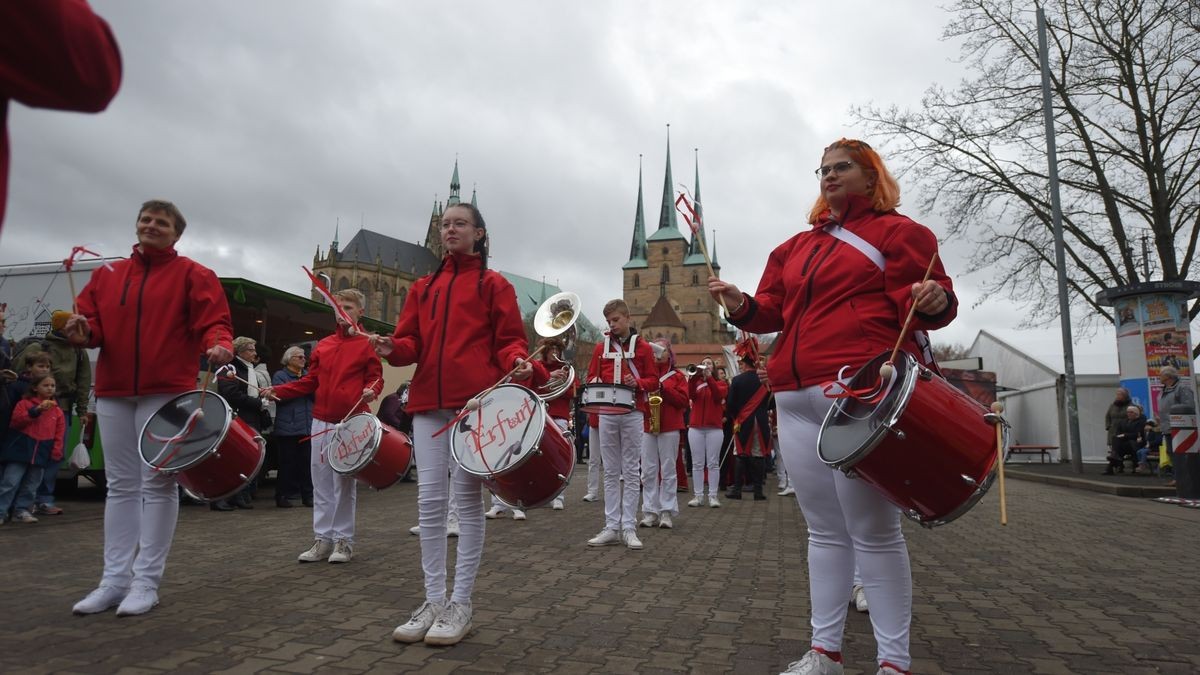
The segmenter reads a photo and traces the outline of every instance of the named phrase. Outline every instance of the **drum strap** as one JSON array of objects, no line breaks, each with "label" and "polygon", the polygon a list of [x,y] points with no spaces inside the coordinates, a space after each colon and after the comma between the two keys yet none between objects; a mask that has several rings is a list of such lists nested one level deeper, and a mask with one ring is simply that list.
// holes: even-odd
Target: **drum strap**
[{"label": "drum strap", "polygon": [[605,333],[605,344],[604,357],[609,358],[614,360],[614,376],[618,381],[613,384],[619,384],[620,370],[619,372],[620,364],[629,358],[627,365],[635,379],[640,379],[640,374],[632,359],[635,353],[636,342],[638,335],[635,333],[630,336],[628,351],[620,349],[620,345],[618,341],[616,352],[612,348],[612,344],[611,335]]},{"label": "drum strap", "polygon": [[[835,222],[831,222],[824,227],[826,232],[835,238],[849,245],[864,255],[883,273],[886,268],[886,261],[879,249],[864,239]],[[920,357],[922,362],[938,371],[930,340],[926,331],[918,330],[913,332],[913,336],[921,352]]]}]

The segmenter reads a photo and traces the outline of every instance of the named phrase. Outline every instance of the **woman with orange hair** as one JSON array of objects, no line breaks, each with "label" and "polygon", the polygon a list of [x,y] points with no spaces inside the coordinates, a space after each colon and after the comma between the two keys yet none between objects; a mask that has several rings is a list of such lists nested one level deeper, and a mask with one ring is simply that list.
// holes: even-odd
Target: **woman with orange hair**
[{"label": "woman with orange hair", "polygon": [[[879,675],[906,673],[910,667],[909,638],[912,598],[910,563],[900,524],[900,511],[870,486],[827,467],[817,455],[817,437],[832,400],[824,395],[822,384],[836,380],[844,365],[853,371],[896,344],[909,309],[915,304],[914,329],[922,331],[944,327],[955,317],[957,304],[951,282],[938,260],[928,281],[921,280],[938,247],[931,230],[896,212],[900,189],[877,153],[862,141],[842,139],[825,149],[819,169],[820,193],[808,219],[811,226],[774,249],[753,297],[712,276],[708,290],[731,308],[729,322],[750,333],[781,331],[766,372],[777,401],[780,447],[809,530],[808,564],[811,604],[812,648],[785,672],[794,674],[839,675],[843,672],[840,649],[857,560],[870,608],[870,616],[878,648]],[[901,347],[927,361],[924,350],[910,334]]]}]

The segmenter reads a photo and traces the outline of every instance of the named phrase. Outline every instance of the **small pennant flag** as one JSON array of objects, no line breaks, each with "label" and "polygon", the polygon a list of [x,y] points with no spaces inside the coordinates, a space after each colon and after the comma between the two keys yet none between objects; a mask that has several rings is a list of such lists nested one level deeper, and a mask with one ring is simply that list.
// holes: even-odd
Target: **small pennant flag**
[{"label": "small pennant flag", "polygon": [[338,318],[348,326],[357,329],[357,325],[341,307],[322,281],[317,277],[306,267],[302,265],[302,269],[306,272],[318,294],[333,308]]}]

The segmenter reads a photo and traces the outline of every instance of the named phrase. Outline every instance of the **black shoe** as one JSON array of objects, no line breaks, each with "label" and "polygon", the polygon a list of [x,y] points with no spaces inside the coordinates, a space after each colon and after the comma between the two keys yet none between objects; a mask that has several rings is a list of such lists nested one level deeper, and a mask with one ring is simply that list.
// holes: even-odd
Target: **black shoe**
[{"label": "black shoe", "polygon": [[302,497],[302,503],[304,507],[313,508],[313,496]]},{"label": "black shoe", "polygon": [[742,496],[740,492],[727,492],[724,496],[728,499],[737,500],[741,500]]},{"label": "black shoe", "polygon": [[755,493],[754,496],[754,500],[757,501],[766,500],[767,498],[764,494],[760,493]]},{"label": "black shoe", "polygon": [[250,510],[254,508],[252,503],[248,497],[244,499],[239,499],[234,502],[234,506],[239,509],[243,509]]},{"label": "black shoe", "polygon": [[276,506],[279,508],[291,508],[294,506],[289,499],[285,498],[276,498]]},{"label": "black shoe", "polygon": [[217,511],[231,511],[235,510],[235,507],[225,500],[220,500],[210,503],[210,510]]}]

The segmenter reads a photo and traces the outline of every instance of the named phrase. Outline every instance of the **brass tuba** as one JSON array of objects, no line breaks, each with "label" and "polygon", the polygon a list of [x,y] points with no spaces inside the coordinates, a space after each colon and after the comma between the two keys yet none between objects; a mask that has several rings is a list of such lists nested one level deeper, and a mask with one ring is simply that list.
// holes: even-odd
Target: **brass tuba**
[{"label": "brass tuba", "polygon": [[[572,292],[560,292],[546,299],[538,309],[533,319],[533,328],[536,333],[544,338],[558,338],[562,343],[560,353],[565,354],[576,337],[575,323],[581,314],[581,302],[578,295]],[[574,381],[576,373],[574,367],[559,356],[558,361],[567,368],[566,376],[559,383],[553,379],[542,387],[542,391],[535,392],[541,400],[546,401],[555,399],[563,395]]]}]

